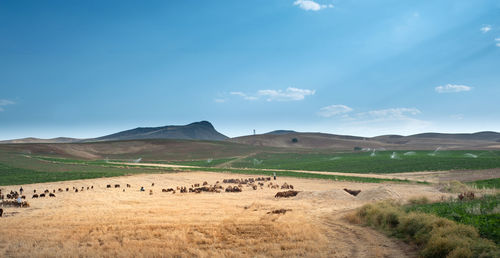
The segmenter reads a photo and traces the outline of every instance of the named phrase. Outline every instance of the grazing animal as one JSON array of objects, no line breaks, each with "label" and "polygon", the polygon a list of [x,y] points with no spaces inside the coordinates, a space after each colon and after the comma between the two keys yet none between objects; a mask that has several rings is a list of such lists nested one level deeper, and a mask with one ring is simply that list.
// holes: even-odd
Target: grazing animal
[{"label": "grazing animal", "polygon": [[49,193],[50,192],[47,188],[44,192],[45,193]]},{"label": "grazing animal", "polygon": [[55,191],[57,190],[53,189],[53,193],[57,192]]},{"label": "grazing animal", "polygon": [[66,188],[66,192],[70,191],[69,190],[69,188]]},{"label": "grazing animal", "polygon": [[87,190],[91,189],[89,188],[91,187],[87,186]]},{"label": "grazing animal", "polygon": [[167,189],[162,189],[162,192],[167,192]]},{"label": "grazing animal", "polygon": [[34,198],[38,198],[39,197],[38,194],[35,194],[31,197]]},{"label": "grazing animal", "polygon": [[36,193],[36,189],[34,189],[33,192]]},{"label": "grazing animal", "polygon": [[285,198],[297,196],[296,195],[300,192],[292,190],[287,190],[289,191],[285,191],[276,193],[275,198]]},{"label": "grazing animal", "polygon": [[120,185],[119,184],[115,184],[114,187],[116,188],[120,188]]},{"label": "grazing animal", "polygon": [[49,197],[56,197],[55,194],[51,193],[50,192]]},{"label": "grazing animal", "polygon": [[93,189],[93,185],[92,184],[91,189]]},{"label": "grazing animal", "polygon": [[3,213],[3,209],[1,207],[0,209],[0,217],[2,217]]},{"label": "grazing animal", "polygon": [[78,192],[78,189],[75,189],[75,192]]},{"label": "grazing animal", "polygon": [[153,194],[153,190],[150,190],[149,193],[149,195],[152,195]]},{"label": "grazing animal", "polygon": [[291,211],[291,209],[285,209],[281,208],[283,209],[272,210],[274,211],[267,212],[267,214],[284,214],[288,211]]},{"label": "grazing animal", "polygon": [[26,196],[24,194],[22,197],[21,195],[21,199],[26,199]]},{"label": "grazing animal", "polygon": [[362,191],[360,190],[352,190],[345,188],[343,190],[350,194],[354,196],[356,196]]},{"label": "grazing animal", "polygon": [[108,184],[106,187],[107,188],[111,188],[111,185]]},{"label": "grazing animal", "polygon": [[126,187],[129,188],[132,186],[130,184],[126,184]]},{"label": "grazing animal", "polygon": [[154,186],[154,182],[153,182],[151,186]]},{"label": "grazing animal", "polygon": [[59,192],[63,192],[63,189],[59,188],[58,190]]},{"label": "grazing animal", "polygon": [[44,193],[40,194],[39,197],[42,197],[40,198],[45,197],[45,194]]},{"label": "grazing animal", "polygon": [[203,184],[203,186],[208,185],[208,182],[204,181]]}]

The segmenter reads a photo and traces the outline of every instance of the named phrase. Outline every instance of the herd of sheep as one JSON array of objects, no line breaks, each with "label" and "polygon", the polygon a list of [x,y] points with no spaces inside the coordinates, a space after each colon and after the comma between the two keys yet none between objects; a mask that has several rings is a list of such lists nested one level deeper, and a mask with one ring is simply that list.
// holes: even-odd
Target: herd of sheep
[{"label": "herd of sheep", "polygon": [[[170,192],[174,194],[178,192],[181,193],[200,193],[205,192],[218,193],[222,192],[235,193],[242,192],[245,187],[254,190],[262,189],[266,186],[272,189],[283,189],[289,191],[276,193],[275,197],[287,197],[294,196],[299,192],[292,190],[294,189],[293,185],[287,184],[286,182],[281,185],[271,182],[271,177],[259,177],[255,178],[223,179],[222,182],[218,181],[213,185],[205,181],[201,184],[194,184],[190,187],[182,186],[178,186],[174,188],[163,188],[161,192],[166,193]],[[22,187],[19,192],[11,190],[10,192],[4,195],[0,189],[0,199],[2,206],[6,206],[29,207],[29,204],[25,201],[26,197],[23,193]],[[42,192],[38,192],[34,188],[32,198],[56,197],[56,188],[52,190],[46,189]],[[58,193],[67,192],[82,192],[86,190],[93,190],[95,186],[72,187],[71,190],[69,187],[57,189]],[[121,184],[107,184],[105,188],[121,188]],[[146,191],[142,185],[139,191]],[[126,188],[131,188],[131,184],[126,184]],[[153,195],[153,190],[149,189],[149,194]],[[225,187],[221,184],[233,184]],[[150,185],[154,188],[154,182]],[[125,187],[122,191],[125,192]]]}]

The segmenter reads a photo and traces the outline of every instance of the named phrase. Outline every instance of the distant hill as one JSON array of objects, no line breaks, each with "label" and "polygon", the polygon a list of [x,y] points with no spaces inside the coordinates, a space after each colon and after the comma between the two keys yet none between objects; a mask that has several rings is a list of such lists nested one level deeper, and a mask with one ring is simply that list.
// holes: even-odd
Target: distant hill
[{"label": "distant hill", "polygon": [[280,131],[274,131],[267,134],[243,136],[230,139],[233,142],[257,146],[278,147],[309,148],[347,150],[351,150],[355,147],[367,148],[402,149],[434,149],[438,147],[450,149],[496,149],[500,148],[500,133],[494,132],[485,132],[457,134],[426,133],[407,136],[395,135],[386,135],[374,137],[364,137],[318,133],[304,133]]},{"label": "distant hill", "polygon": [[84,140],[87,141],[109,141],[130,140],[153,139],[178,139],[201,140],[226,140],[228,137],[216,131],[212,124],[207,121],[200,121],[202,122],[197,122],[186,125],[172,125],[160,127],[140,127],[97,138]]},{"label": "distant hill", "polygon": [[264,134],[268,135],[280,135],[292,133],[296,133],[296,131],[290,130],[277,130],[273,131],[270,132]]},{"label": "distant hill", "polygon": [[18,143],[22,144],[31,143],[71,143],[80,141],[80,139],[71,138],[65,137],[61,137],[49,139],[43,139],[30,137],[28,138],[16,139],[10,140],[0,141],[0,143],[6,143],[4,144],[13,143]]}]

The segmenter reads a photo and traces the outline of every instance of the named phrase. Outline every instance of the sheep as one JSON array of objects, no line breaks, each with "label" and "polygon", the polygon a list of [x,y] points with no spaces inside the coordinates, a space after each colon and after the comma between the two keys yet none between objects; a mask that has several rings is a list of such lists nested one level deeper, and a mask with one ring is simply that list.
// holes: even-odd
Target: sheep
[{"label": "sheep", "polygon": [[38,198],[39,197],[38,194],[35,194],[31,197],[34,198]]},{"label": "sheep", "polygon": [[59,188],[58,190],[59,192],[63,192],[63,189]]},{"label": "sheep", "polygon": [[106,188],[111,188],[111,185],[109,183],[107,186],[106,184]]},{"label": "sheep", "polygon": [[126,184],[126,187],[129,188],[132,186],[130,184]]},{"label": "sheep", "polygon": [[3,213],[3,209],[1,207],[0,209],[0,217],[2,217]]},{"label": "sheep", "polygon": [[55,194],[51,193],[50,192],[49,197],[56,197]]},{"label": "sheep", "polygon": [[45,197],[45,194],[43,193],[38,196],[41,198]]},{"label": "sheep", "polygon": [[114,187],[116,188],[120,188],[120,185],[119,184],[115,184]]},{"label": "sheep", "polygon": [[362,191],[360,190],[352,190],[345,188],[343,190],[350,194],[354,196],[356,196]]},{"label": "sheep", "polygon": [[66,192],[70,191],[69,190],[69,188],[66,188]]},{"label": "sheep", "polygon": [[296,195],[300,192],[292,190],[287,190],[289,191],[280,192],[276,193],[275,198],[279,198],[283,197],[285,198],[297,196]]}]

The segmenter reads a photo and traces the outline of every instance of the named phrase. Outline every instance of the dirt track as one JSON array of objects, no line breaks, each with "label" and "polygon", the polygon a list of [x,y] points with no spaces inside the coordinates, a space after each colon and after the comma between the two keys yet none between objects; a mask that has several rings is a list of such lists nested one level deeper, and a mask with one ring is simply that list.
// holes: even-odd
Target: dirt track
[{"label": "dirt track", "polygon": [[[28,194],[34,190],[55,189],[76,186],[86,188],[83,192],[56,192],[57,198],[28,199],[32,207],[25,209],[7,208],[0,230],[0,257],[21,256],[40,256],[75,256],[79,254],[86,256],[151,256],[155,254],[190,256],[282,256],[339,257],[404,257],[412,254],[404,244],[390,239],[368,228],[349,224],[341,218],[345,212],[377,199],[392,198],[403,200],[411,197],[424,195],[433,198],[440,198],[441,193],[429,186],[394,184],[367,184],[321,180],[289,178],[278,178],[277,183],[289,183],[302,192],[296,197],[288,199],[275,199],[274,194],[279,190],[266,188],[255,190],[245,186],[242,193],[193,193],[181,194],[161,193],[162,188],[181,186],[207,181],[212,184],[225,178],[243,178],[256,176],[216,173],[193,172],[187,173],[145,175],[50,183],[22,186]],[[342,188],[359,189],[370,194],[364,196],[354,197],[344,192]],[[267,213],[273,210],[282,208],[292,210],[279,216]],[[106,188],[107,184],[120,184],[121,188]],[[146,192],[139,192],[139,186],[145,186]],[[123,191],[123,187],[128,183],[133,186]],[[1,188],[7,190],[19,188],[13,186]],[[96,189],[87,191],[86,187],[92,185]],[[153,190],[153,195],[149,195],[149,190]]]}]

